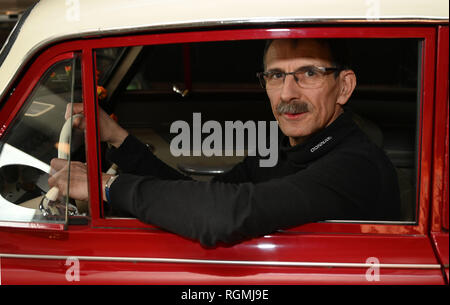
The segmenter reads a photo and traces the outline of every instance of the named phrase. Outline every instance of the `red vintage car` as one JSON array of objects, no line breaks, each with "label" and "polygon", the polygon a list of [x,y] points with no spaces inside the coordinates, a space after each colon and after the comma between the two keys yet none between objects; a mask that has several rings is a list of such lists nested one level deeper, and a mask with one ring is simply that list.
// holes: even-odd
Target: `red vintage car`
[{"label": "red vintage car", "polygon": [[[28,284],[426,284],[449,285],[449,265],[448,135],[449,129],[449,53],[448,0],[398,2],[389,1],[275,1],[217,1],[203,0],[164,1],[76,0],[68,1],[48,0],[39,2],[22,16],[0,53],[0,279],[1,285]],[[385,152],[397,169],[402,202],[402,216],[396,221],[366,221],[332,220],[310,223],[232,245],[219,245],[209,248],[109,208],[102,200],[100,174],[110,168],[104,152],[109,148],[99,140],[97,116],[101,107],[153,150],[154,154],[174,168],[202,181],[225,171],[244,157],[237,153],[226,156],[185,155],[175,156],[170,152],[170,143],[174,136],[169,129],[176,120],[192,121],[193,113],[201,113],[204,120],[229,121],[269,121],[273,119],[268,100],[255,75],[262,67],[261,57],[266,39],[321,38],[345,40],[358,80],[358,85],[349,103],[358,124]],[[89,182],[89,201],[84,203],[65,198],[53,206],[45,205],[51,159],[58,156],[87,163]],[[67,106],[77,102],[85,104],[86,132],[72,131],[64,116]]]}]

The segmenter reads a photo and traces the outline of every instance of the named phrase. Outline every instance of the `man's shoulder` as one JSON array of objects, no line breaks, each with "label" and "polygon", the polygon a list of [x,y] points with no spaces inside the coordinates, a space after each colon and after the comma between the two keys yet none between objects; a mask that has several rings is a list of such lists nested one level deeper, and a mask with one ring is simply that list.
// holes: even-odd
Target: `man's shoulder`
[{"label": "man's shoulder", "polygon": [[395,168],[391,161],[383,149],[373,142],[360,128],[356,129],[338,145],[335,148],[332,152],[323,158],[322,162],[333,163],[338,163],[347,168],[354,167],[358,167],[363,171],[368,171],[372,168],[378,171],[387,171],[391,172],[395,171]]}]

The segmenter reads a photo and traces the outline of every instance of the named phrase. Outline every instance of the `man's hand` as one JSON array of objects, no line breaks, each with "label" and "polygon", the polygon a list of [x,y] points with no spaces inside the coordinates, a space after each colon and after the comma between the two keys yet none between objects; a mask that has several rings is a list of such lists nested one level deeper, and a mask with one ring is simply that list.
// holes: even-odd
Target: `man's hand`
[{"label": "man's hand", "polygon": [[[87,201],[89,196],[88,193],[88,184],[86,164],[80,162],[72,161],[70,165],[70,180],[69,197],[78,200]],[[65,196],[67,195],[67,188],[69,176],[69,170],[68,161],[63,159],[55,158],[51,160],[51,177],[47,180],[50,187],[56,186],[59,190],[59,194]]]},{"label": "man's hand", "polygon": [[[103,110],[99,107],[99,119],[100,137],[101,141],[109,143],[117,148],[119,147],[128,135],[128,132],[119,125]],[[84,117],[74,118],[74,127],[81,129],[85,129],[86,126]],[[83,103],[73,103],[73,111],[72,115],[79,114],[84,114]],[[67,120],[70,116],[72,107],[69,103],[66,108],[65,119]]]},{"label": "man's hand", "polygon": [[[89,197],[88,190],[88,181],[86,164],[75,161],[71,161],[70,172],[70,180],[69,197],[78,200],[87,201]],[[69,171],[68,160],[55,158],[51,160],[51,176],[48,180],[49,188],[56,186],[59,190],[59,195],[67,196],[67,188]],[[107,201],[104,189],[107,182],[113,175],[102,173],[102,194],[103,200]]]}]

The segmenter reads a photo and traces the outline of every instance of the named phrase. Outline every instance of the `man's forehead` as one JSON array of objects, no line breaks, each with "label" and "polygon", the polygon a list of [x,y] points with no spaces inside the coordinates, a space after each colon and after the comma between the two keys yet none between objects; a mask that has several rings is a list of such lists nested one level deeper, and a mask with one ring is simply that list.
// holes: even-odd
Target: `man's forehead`
[{"label": "man's forehead", "polygon": [[282,39],[278,40],[274,40],[269,47],[267,51],[265,61],[266,65],[274,62],[287,60],[294,59],[307,59],[330,62],[332,61],[331,53],[327,43],[326,42],[313,39]]}]

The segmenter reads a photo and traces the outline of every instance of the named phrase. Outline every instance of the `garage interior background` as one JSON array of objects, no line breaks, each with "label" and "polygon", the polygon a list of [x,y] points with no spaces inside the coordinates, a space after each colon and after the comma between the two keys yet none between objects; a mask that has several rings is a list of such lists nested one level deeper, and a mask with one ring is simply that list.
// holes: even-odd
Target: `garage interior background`
[{"label": "garage interior background", "polygon": [[27,8],[31,6],[39,0],[0,0],[0,49],[2,48],[9,34],[13,29],[15,24],[20,16]]}]

